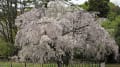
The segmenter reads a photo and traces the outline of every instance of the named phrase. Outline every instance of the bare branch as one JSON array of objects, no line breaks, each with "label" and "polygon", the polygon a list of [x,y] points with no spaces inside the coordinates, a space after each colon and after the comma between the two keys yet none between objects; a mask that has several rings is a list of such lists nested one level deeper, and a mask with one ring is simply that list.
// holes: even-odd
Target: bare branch
[{"label": "bare branch", "polygon": [[82,29],[88,26],[90,25],[86,25],[78,28],[75,28],[75,30],[72,30],[65,32],[62,34],[63,36],[71,32],[76,32],[74,31]]}]

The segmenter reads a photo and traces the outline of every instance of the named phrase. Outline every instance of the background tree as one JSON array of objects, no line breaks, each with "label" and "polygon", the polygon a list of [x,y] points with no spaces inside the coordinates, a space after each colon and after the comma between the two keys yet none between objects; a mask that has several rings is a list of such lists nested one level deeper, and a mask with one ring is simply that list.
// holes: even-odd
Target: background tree
[{"label": "background tree", "polygon": [[116,4],[114,4],[110,2],[109,4],[110,10],[107,17],[110,21],[115,20],[115,19],[119,14],[120,16],[120,7],[115,5]]},{"label": "background tree", "polygon": [[[116,22],[118,22],[118,24],[116,26],[115,31],[115,35],[114,35],[116,42],[119,46],[120,48],[120,16],[116,18]],[[120,49],[119,50],[120,52]]]},{"label": "background tree", "polygon": [[89,11],[95,11],[99,12],[98,16],[101,17],[107,17],[109,10],[110,9],[108,4],[109,2],[109,0],[88,0],[89,7],[88,8]]},{"label": "background tree", "polygon": [[[11,53],[14,48],[14,44],[13,46],[14,42],[14,38],[17,31],[17,27],[15,25],[15,19],[17,15],[17,0],[0,0],[0,11],[1,9],[0,16],[0,39],[2,39],[0,43],[0,48],[1,46],[0,52],[1,50],[0,54],[3,56],[7,56],[10,55],[9,52],[10,51],[10,53]],[[11,52],[10,50],[8,49],[11,49]]]},{"label": "background tree", "polygon": [[0,23],[0,25],[2,28],[0,31],[3,36],[4,39],[8,42],[12,43],[13,45],[14,41],[14,37],[15,35],[14,34],[16,30],[15,23],[15,19],[17,15],[17,1],[15,0],[2,0],[0,1],[1,5],[0,3],[1,12]]}]

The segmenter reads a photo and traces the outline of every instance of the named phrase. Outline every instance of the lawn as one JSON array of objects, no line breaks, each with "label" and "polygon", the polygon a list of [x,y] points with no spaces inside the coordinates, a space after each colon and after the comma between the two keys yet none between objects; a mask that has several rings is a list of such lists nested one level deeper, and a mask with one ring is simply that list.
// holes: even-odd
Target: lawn
[{"label": "lawn", "polygon": [[106,67],[120,67],[120,64],[106,64]]},{"label": "lawn", "polygon": [[[24,66],[29,67],[57,67],[57,64],[39,64],[27,63],[28,64],[22,63],[17,63],[13,62],[11,66],[11,62],[0,62],[0,67],[26,67]],[[68,67],[99,67],[99,65],[95,64],[75,64],[72,66],[71,64],[69,65],[68,66]],[[120,64],[106,64],[106,67],[120,67]],[[63,67],[65,67],[64,64]]]},{"label": "lawn", "polygon": [[[57,67],[57,64],[39,64],[27,63],[28,64],[22,63],[18,63],[4,62],[0,62],[0,67]],[[69,64],[68,67],[99,67],[99,65],[95,64],[72,64],[74,65]],[[65,65],[62,66],[65,67]],[[12,65],[11,66],[11,64],[12,64]]]}]

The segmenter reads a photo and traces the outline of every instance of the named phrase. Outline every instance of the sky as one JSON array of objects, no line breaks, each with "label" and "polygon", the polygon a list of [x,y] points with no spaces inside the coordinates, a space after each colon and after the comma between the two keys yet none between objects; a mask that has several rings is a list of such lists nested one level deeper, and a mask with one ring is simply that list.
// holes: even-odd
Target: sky
[{"label": "sky", "polygon": [[[86,1],[89,1],[87,0],[73,0],[70,2],[73,2],[75,4],[82,4]],[[120,0],[110,0],[110,1],[119,6],[120,6]]]}]

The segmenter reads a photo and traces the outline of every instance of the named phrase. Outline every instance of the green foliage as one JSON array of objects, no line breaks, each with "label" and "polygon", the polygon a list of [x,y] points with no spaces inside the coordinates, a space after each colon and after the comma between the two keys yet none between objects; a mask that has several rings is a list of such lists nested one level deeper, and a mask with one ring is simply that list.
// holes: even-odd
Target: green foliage
[{"label": "green foliage", "polygon": [[116,17],[116,22],[118,22],[118,23],[115,29],[115,35],[114,36],[117,44],[120,46],[120,15],[117,19]]},{"label": "green foliage", "polygon": [[112,36],[116,39],[115,40],[119,47],[120,47],[120,15],[116,17],[115,18],[115,19],[111,21],[110,19],[109,21],[109,19],[102,23],[102,25],[111,35]]},{"label": "green foliage", "polygon": [[115,12],[109,12],[108,16],[107,17],[110,21],[114,20],[117,15]]},{"label": "green foliage", "polygon": [[[107,19],[106,21],[102,23],[102,26],[110,33],[113,38],[114,36],[114,38],[116,42],[119,47],[119,53],[120,51],[120,7],[119,7],[112,3],[109,3],[110,10],[107,16],[108,21]],[[108,67],[109,67],[109,66],[108,65]],[[112,66],[111,65],[111,67],[112,67]]]},{"label": "green foliage", "polygon": [[89,6],[88,2],[86,1],[84,4],[80,5],[79,6],[86,10],[88,10]]},{"label": "green foliage", "polygon": [[0,38],[0,56],[8,57],[8,56],[12,55],[14,50],[13,46],[9,43],[5,42],[4,39]]},{"label": "green foliage", "polygon": [[101,23],[103,24],[101,24],[102,26],[103,27],[113,36],[115,35],[115,31],[117,28],[116,27],[120,22],[120,16],[116,16],[118,17],[115,17],[115,19],[111,21],[110,19],[109,21],[109,19]]},{"label": "green foliage", "polygon": [[116,16],[119,15],[120,15],[120,7],[119,7],[114,4],[110,2],[109,4],[110,10],[108,14],[107,18],[112,21],[113,20],[115,20]]},{"label": "green foliage", "polygon": [[101,17],[107,17],[107,16],[109,12],[110,6],[109,8],[108,2],[109,4],[109,0],[96,0],[98,1],[94,0],[88,0],[89,8],[88,6],[88,11],[95,11],[99,12],[98,16]]},{"label": "green foliage", "polygon": [[110,9],[110,11],[107,17],[109,19],[102,23],[102,25],[114,38],[115,38],[116,42],[119,46],[120,48],[120,7],[117,6],[112,3],[109,3]]},{"label": "green foliage", "polygon": [[[106,16],[110,21],[115,20],[115,19],[117,15],[120,15],[120,7],[115,5],[115,4],[112,3],[112,2],[109,2],[109,0],[108,1],[106,0],[107,1],[105,5],[106,5],[106,8],[102,8],[103,7],[99,8],[100,6],[98,8],[98,5],[103,5],[101,3],[98,4],[97,2],[99,1],[96,1],[96,0],[89,0],[88,2],[86,1],[84,4],[80,5],[80,7],[82,7],[84,9],[89,11],[101,11],[101,12],[104,12],[105,11],[105,9],[107,9],[108,8],[108,10],[107,10],[108,12],[106,12]],[[100,2],[102,2],[102,0],[100,0]],[[103,6],[104,7],[104,6]],[[108,10],[109,10],[109,11]]]},{"label": "green foliage", "polygon": [[116,5],[111,2],[109,4],[110,10],[111,12],[115,12],[116,14],[120,15],[120,7]]},{"label": "green foliage", "polygon": [[[1,1],[0,2],[1,3],[0,6],[1,13],[0,16],[1,14],[0,19],[0,26],[2,26],[2,29],[0,31],[2,32],[0,32],[3,36],[5,40],[6,39],[7,42],[14,43],[13,31],[14,32],[16,33],[17,31],[17,29],[15,25],[15,19],[17,16],[17,0],[12,0],[14,1],[8,0],[3,0]],[[13,5],[15,6],[12,6]]]}]

